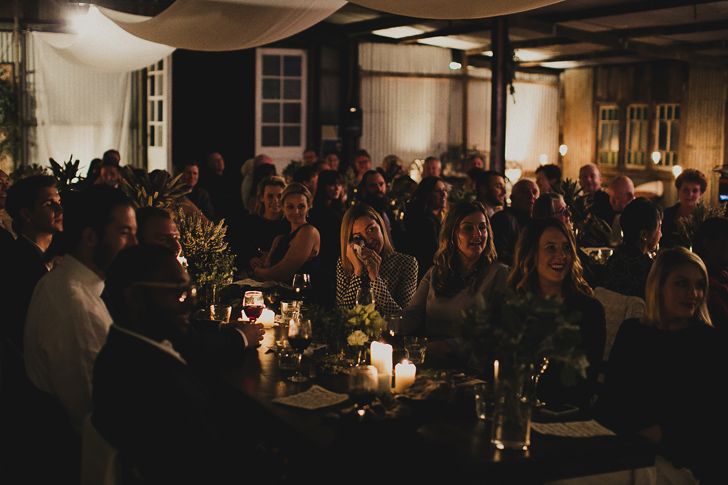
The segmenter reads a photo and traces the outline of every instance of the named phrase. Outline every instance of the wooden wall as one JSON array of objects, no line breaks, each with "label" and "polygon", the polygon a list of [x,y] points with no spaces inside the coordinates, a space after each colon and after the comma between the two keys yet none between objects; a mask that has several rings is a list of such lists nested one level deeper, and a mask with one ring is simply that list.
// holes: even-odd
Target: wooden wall
[{"label": "wooden wall", "polygon": [[[576,178],[580,166],[597,160],[596,146],[598,106],[602,103],[620,105],[623,121],[620,125],[620,164],[617,168],[602,167],[604,186],[619,173],[627,174],[637,184],[658,180],[663,181],[665,192],[661,202],[666,206],[675,203],[676,197],[673,174],[669,170],[657,168],[650,164],[645,167],[625,169],[624,162],[626,130],[625,115],[627,106],[634,103],[649,104],[650,118],[654,119],[655,105],[661,103],[677,103],[681,104],[680,138],[678,164],[684,168],[697,168],[707,175],[710,183],[703,200],[711,204],[717,204],[718,177],[713,168],[724,163],[726,151],[726,105],[728,89],[728,70],[685,63],[665,61],[630,65],[608,66],[567,70],[562,75],[562,118],[561,132],[562,142],[568,146],[568,151],[562,160],[565,177]],[[655,134],[651,131],[648,141],[648,151],[652,148]]]}]

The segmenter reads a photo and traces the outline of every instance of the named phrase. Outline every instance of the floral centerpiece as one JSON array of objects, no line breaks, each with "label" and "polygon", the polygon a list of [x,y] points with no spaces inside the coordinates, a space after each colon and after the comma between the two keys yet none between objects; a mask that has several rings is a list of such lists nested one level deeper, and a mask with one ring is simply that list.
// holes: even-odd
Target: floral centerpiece
[{"label": "floral centerpiece", "polygon": [[493,431],[493,442],[499,447],[510,447],[524,449],[529,445],[531,398],[523,393],[532,372],[539,369],[545,361],[561,363],[561,380],[566,385],[575,385],[577,374],[585,378],[588,362],[584,353],[576,348],[581,339],[578,327],[574,324],[580,316],[579,312],[565,313],[563,303],[559,298],[530,294],[524,296],[516,295],[511,289],[506,289],[502,297],[488,306],[480,296],[474,306],[464,311],[463,336],[472,343],[473,358],[482,365],[498,362],[494,371],[496,404]]},{"label": "floral centerpiece", "polygon": [[349,355],[356,363],[360,363],[365,357],[369,342],[380,337],[385,325],[383,318],[375,309],[374,303],[366,306],[357,305],[350,309],[342,308],[333,309],[321,307],[313,307],[308,311],[312,322],[313,332],[319,342],[325,345],[334,359],[342,360],[345,351],[349,350]]}]

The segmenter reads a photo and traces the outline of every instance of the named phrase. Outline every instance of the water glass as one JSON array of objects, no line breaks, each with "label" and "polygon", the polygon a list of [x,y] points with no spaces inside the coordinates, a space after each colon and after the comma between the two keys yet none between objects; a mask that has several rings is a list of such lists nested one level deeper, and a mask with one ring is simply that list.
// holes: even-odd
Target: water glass
[{"label": "water glass", "polygon": [[487,404],[488,401],[486,391],[487,391],[485,383],[473,385],[475,406],[475,410],[477,418],[482,421],[486,420],[487,412],[486,414]]},{"label": "water glass", "polygon": [[414,364],[420,364],[424,363],[426,351],[426,344],[427,340],[425,337],[411,336],[406,336],[404,339],[405,352],[408,360]]},{"label": "water glass", "polygon": [[210,316],[210,320],[216,320],[221,321],[224,323],[229,323],[231,315],[232,307],[228,305],[213,305],[215,304],[209,306]]}]

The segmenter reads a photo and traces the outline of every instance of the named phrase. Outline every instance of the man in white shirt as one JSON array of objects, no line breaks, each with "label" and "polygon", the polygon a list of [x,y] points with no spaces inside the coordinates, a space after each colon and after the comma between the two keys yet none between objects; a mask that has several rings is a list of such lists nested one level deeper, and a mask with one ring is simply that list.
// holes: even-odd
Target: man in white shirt
[{"label": "man in white shirt", "polygon": [[56,397],[64,407],[75,430],[80,433],[84,418],[91,410],[91,383],[93,363],[106,338],[112,321],[101,295],[104,289],[105,272],[121,249],[136,244],[136,220],[131,201],[119,190],[106,185],[94,185],[76,195],[64,205],[64,238],[67,244],[68,252],[57,266],[39,281],[32,296],[26,320],[24,340],[24,358],[28,377],[37,388]]}]

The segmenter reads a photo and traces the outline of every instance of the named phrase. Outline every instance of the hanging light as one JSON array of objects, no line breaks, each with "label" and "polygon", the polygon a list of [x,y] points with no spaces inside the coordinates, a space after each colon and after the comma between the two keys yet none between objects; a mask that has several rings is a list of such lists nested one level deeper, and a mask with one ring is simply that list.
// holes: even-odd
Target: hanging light
[{"label": "hanging light", "polygon": [[652,160],[655,165],[659,164],[659,163],[661,159],[661,153],[658,151],[654,151],[651,156]]},{"label": "hanging light", "polygon": [[567,145],[563,144],[559,146],[559,153],[561,156],[565,156],[568,150],[568,149]]}]

